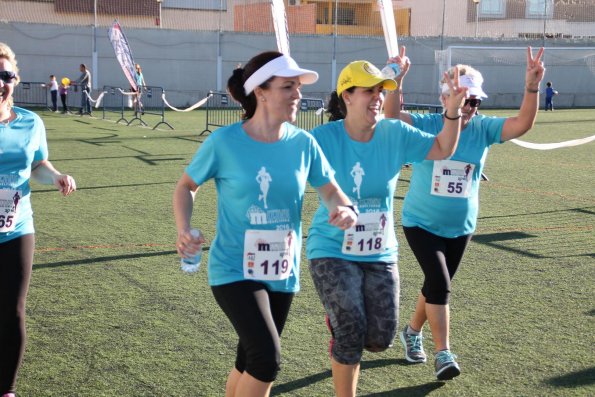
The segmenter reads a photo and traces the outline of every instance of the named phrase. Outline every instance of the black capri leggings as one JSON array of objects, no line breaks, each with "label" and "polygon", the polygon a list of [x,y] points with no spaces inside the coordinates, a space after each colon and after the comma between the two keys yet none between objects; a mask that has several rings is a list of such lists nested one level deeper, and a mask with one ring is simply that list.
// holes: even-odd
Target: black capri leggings
[{"label": "black capri leggings", "polygon": [[242,373],[246,371],[255,378],[263,382],[271,382],[275,380],[280,367],[280,336],[286,321],[294,294],[269,291],[264,284],[252,281],[241,281],[233,283],[212,287],[213,294],[217,302],[231,322],[239,338],[235,366],[238,371]]},{"label": "black capri leggings", "polygon": [[0,395],[15,391],[17,373],[22,360],[25,349],[26,336],[25,323],[25,306],[32,269],[35,240],[34,234],[28,234],[0,244],[0,379]]},{"label": "black capri leggings", "polygon": [[405,235],[409,245],[421,267],[425,277],[423,286],[421,291],[427,303],[439,305],[444,305],[448,304],[451,288],[451,281],[455,274],[459,266],[467,246],[471,240],[472,234],[462,236],[455,238],[445,238],[429,232],[419,227],[403,227]]}]

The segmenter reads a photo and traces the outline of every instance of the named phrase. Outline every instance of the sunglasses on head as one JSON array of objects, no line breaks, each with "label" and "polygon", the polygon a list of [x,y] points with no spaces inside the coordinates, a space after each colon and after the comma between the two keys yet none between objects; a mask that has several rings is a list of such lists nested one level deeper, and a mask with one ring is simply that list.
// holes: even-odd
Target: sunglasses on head
[{"label": "sunglasses on head", "polygon": [[464,105],[465,106],[469,105],[471,108],[475,108],[479,107],[481,103],[481,99],[479,98],[469,98],[465,100]]},{"label": "sunglasses on head", "polygon": [[16,75],[14,72],[10,71],[0,71],[0,79],[5,83],[11,83],[15,78],[16,80]]}]

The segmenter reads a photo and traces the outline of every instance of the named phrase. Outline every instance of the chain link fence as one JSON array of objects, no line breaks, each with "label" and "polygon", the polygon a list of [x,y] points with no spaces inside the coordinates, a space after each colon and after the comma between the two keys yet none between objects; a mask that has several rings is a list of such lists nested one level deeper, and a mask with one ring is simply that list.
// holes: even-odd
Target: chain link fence
[{"label": "chain link fence", "polygon": [[[398,36],[430,37],[521,38],[531,39],[542,38],[545,42],[549,39],[562,38],[595,39],[595,0],[392,0]],[[110,0],[0,0],[0,14],[4,21],[103,27],[109,27],[116,17],[128,28],[151,28],[189,31],[248,32],[267,34],[274,34],[270,0],[136,0],[132,1]],[[289,35],[383,36],[379,9],[376,0],[285,0],[286,18]]]}]

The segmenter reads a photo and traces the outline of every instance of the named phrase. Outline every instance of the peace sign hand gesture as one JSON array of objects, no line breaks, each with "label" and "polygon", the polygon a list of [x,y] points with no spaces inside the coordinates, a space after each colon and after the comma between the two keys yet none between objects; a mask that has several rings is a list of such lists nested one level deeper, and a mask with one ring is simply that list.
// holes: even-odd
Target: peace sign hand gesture
[{"label": "peace sign hand gesture", "polygon": [[446,101],[446,107],[449,115],[459,114],[460,109],[462,109],[464,105],[464,102],[467,96],[467,87],[461,86],[459,84],[459,70],[456,66],[453,71],[454,75],[453,79],[450,78],[448,72],[444,72],[444,81],[448,84],[449,88],[449,95]]},{"label": "peace sign hand gesture", "polygon": [[543,80],[545,69],[543,62],[541,60],[544,52],[544,48],[542,46],[534,57],[532,55],[532,48],[529,46],[527,49],[527,63],[525,83],[526,85],[526,89],[537,92],[539,89],[539,83]]}]

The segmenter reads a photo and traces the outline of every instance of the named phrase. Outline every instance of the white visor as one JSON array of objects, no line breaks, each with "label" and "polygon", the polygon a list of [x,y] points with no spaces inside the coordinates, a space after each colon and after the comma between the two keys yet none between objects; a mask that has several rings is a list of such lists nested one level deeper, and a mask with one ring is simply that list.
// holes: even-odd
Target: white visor
[{"label": "white visor", "polygon": [[318,73],[314,71],[300,68],[296,62],[290,57],[286,55],[283,55],[268,62],[251,75],[244,84],[245,94],[248,95],[257,87],[274,76],[283,77],[294,77],[299,76],[301,84],[314,84],[318,79]]},{"label": "white visor", "polygon": [[[464,75],[459,77],[459,85],[468,88],[467,93],[470,96],[474,96],[481,99],[488,97],[486,93],[482,90],[483,77],[479,76]],[[441,86],[441,90],[442,94],[449,94],[450,90],[448,84],[444,83]]]}]

